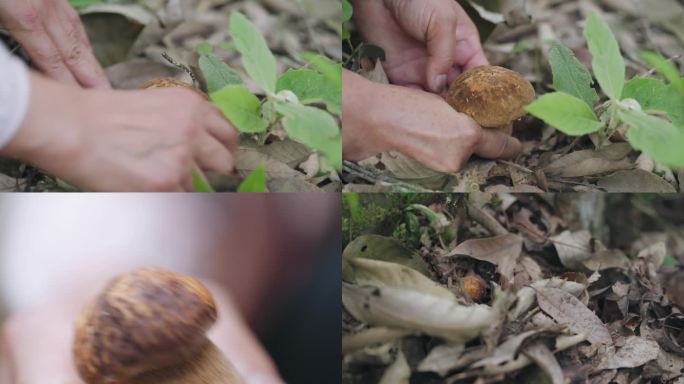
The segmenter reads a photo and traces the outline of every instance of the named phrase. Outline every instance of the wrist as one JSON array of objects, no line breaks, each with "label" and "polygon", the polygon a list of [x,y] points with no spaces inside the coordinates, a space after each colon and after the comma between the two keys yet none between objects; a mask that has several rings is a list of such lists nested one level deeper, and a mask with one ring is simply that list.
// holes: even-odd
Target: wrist
[{"label": "wrist", "polygon": [[343,154],[346,159],[361,160],[390,149],[388,141],[388,132],[383,124],[386,119],[387,105],[384,101],[382,93],[382,84],[374,83],[348,70],[343,70],[343,77],[343,131]]},{"label": "wrist", "polygon": [[67,86],[45,78],[38,74],[30,73],[30,95],[28,109],[24,119],[15,135],[4,148],[0,151],[0,155],[5,156],[29,163],[43,169],[51,169],[63,162],[74,162],[79,148],[77,136],[82,119],[78,116],[82,110],[86,110],[81,95],[83,91],[78,88]]}]

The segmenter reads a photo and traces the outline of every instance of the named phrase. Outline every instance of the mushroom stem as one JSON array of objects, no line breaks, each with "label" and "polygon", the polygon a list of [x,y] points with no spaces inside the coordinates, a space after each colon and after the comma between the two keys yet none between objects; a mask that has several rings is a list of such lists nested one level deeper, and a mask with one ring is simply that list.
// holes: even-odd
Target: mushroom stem
[{"label": "mushroom stem", "polygon": [[228,361],[223,354],[211,341],[207,340],[205,345],[195,357],[190,359],[183,363],[172,367],[145,373],[131,379],[129,384],[242,384],[244,382],[237,374],[232,366]]}]

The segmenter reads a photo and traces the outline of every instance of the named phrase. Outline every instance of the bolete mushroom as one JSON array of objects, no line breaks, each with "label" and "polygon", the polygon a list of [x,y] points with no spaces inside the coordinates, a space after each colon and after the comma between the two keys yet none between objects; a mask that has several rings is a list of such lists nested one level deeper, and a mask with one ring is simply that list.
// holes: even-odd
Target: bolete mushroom
[{"label": "bolete mushroom", "polygon": [[74,345],[75,364],[82,379],[88,384],[231,384],[243,383],[222,353],[204,334],[217,319],[216,305],[209,291],[196,279],[163,269],[154,268],[140,270],[114,279],[105,289],[83,312],[78,320]]},{"label": "bolete mushroom", "polygon": [[149,81],[143,84],[140,88],[143,89],[168,88],[178,87],[192,89],[206,99],[207,99],[207,95],[201,91],[196,88],[192,85],[174,78],[164,77],[165,78],[160,78]]},{"label": "bolete mushroom", "polygon": [[512,123],[526,114],[525,107],[535,99],[535,92],[531,84],[519,73],[502,67],[494,66],[480,66],[463,72],[450,86],[447,97],[447,101],[454,109],[471,117],[484,128],[498,129],[508,134],[512,134]]}]

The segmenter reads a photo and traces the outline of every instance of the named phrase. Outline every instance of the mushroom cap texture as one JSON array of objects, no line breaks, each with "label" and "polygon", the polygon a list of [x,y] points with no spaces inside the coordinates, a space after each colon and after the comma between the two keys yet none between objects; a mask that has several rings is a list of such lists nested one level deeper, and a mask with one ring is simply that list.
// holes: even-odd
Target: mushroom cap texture
[{"label": "mushroom cap texture", "polygon": [[196,92],[206,99],[207,95],[201,91],[196,88],[192,85],[174,78],[166,77],[148,81],[141,86],[140,89],[172,88],[177,87],[186,88],[190,89]]},{"label": "mushroom cap texture", "polygon": [[525,107],[535,99],[535,93],[533,87],[523,76],[516,72],[502,67],[494,66],[481,66],[466,71],[459,76],[451,85],[448,92],[447,101],[454,109],[471,117],[482,126],[491,128],[505,125],[526,115]]},{"label": "mushroom cap texture", "polygon": [[87,384],[124,383],[143,372],[154,371],[181,363],[199,352],[206,342],[206,332],[217,320],[217,309],[210,292],[196,279],[163,269],[151,268],[137,271],[114,279],[99,297],[83,312],[78,320],[74,345],[74,355],[77,369]]}]

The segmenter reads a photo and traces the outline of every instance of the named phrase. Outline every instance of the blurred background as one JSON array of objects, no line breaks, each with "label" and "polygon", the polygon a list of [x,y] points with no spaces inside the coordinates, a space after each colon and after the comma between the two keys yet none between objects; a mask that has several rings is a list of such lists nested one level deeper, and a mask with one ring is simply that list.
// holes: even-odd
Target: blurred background
[{"label": "blurred background", "polygon": [[[340,196],[331,194],[246,195],[223,195],[217,196],[129,194],[25,196],[0,195],[0,323],[27,311],[38,311],[65,298],[91,300],[112,276],[143,266],[160,266],[209,280],[220,285],[228,291],[248,323],[268,349],[287,383],[330,382],[340,377],[339,356],[340,287],[339,283],[340,227]],[[72,329],[52,330],[70,336]],[[51,320],[46,318],[42,326],[51,328]]]}]

